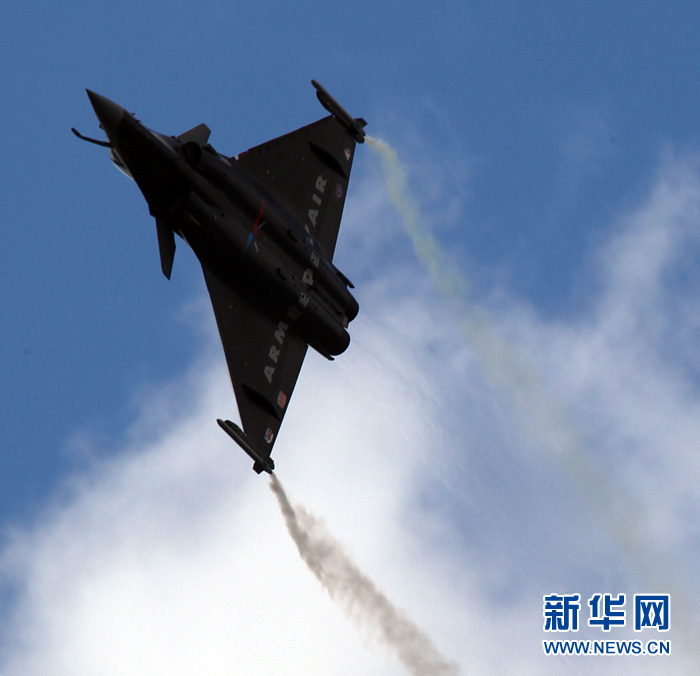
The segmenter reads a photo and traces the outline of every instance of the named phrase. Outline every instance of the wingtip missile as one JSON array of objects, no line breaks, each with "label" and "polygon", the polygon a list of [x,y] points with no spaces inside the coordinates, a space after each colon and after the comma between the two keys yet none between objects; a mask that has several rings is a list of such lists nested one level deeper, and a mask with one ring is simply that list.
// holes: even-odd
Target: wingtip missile
[{"label": "wingtip missile", "polygon": [[259,474],[264,471],[272,475],[275,465],[271,457],[264,458],[256,452],[249,442],[243,431],[236,424],[229,420],[216,419],[218,424],[254,461],[253,470]]},{"label": "wingtip missile", "polygon": [[312,79],[311,82],[316,90],[317,97],[325,109],[335,116],[341,123],[345,125],[358,143],[363,143],[365,139],[366,133],[364,129],[367,123],[363,118],[354,118],[346,111],[340,105],[317,80]]}]

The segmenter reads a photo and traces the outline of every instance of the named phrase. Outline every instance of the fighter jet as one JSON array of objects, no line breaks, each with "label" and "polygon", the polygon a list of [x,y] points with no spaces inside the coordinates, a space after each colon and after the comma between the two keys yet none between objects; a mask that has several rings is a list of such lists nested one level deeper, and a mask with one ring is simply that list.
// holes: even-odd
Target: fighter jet
[{"label": "fighter jet", "polygon": [[345,351],[350,341],[348,326],[358,313],[359,305],[349,290],[353,285],[332,262],[357,142],[364,143],[366,120],[351,117],[318,82],[311,80],[320,101],[330,116],[232,157],[218,153],[209,142],[210,130],[204,123],[178,136],[168,136],[147,128],[123,107],[92,91],[86,90],[107,141],[95,140],[72,130],[79,138],[107,148],[114,164],[137,183],[155,220],[162,272],[170,279],[178,235],[192,248],[202,267],[214,311],[238,407],[242,428],[230,420],[216,420],[223,430],[234,439],[253,460],[256,473],[275,469],[271,454],[309,345],[328,359]]}]

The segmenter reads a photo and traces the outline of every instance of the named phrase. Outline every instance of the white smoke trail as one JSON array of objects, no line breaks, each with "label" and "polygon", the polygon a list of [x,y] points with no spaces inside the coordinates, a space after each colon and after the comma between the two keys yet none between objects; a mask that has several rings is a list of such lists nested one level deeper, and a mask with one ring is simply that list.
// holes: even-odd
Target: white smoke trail
[{"label": "white smoke trail", "polygon": [[469,285],[466,276],[454,266],[432,233],[421,225],[420,208],[411,198],[406,175],[395,152],[388,143],[368,136],[367,143],[380,154],[392,202],[402,218],[404,226],[418,258],[425,267],[435,285],[451,305],[457,320],[491,384],[511,395],[529,430],[567,465],[580,483],[585,495],[601,496],[601,473],[590,463],[578,433],[559,403],[550,396],[536,371],[523,357],[522,351],[499,337],[487,312],[469,302],[467,294]]},{"label": "white smoke trail", "polygon": [[432,233],[422,226],[419,206],[411,199],[406,175],[395,152],[387,142],[367,136],[367,143],[380,154],[392,202],[402,218],[404,228],[410,239],[417,257],[427,270],[434,284],[450,304],[458,322],[491,383],[507,392],[514,400],[524,419],[538,437],[548,441],[548,446],[563,453],[565,462],[574,462],[580,455],[581,445],[576,431],[568,421],[560,405],[548,395],[535,370],[519,357],[517,348],[500,339],[487,312],[468,302],[468,278],[455,267]]},{"label": "white smoke trail", "polygon": [[431,641],[415,623],[395,607],[367,575],[361,571],[321,522],[299,506],[292,506],[282,485],[273,473],[270,486],[277,498],[288,530],[304,561],[335,602],[339,604],[349,617],[378,631],[383,642],[392,649],[408,671],[416,676],[458,676],[460,672],[457,666],[446,661],[439,653]]},{"label": "white smoke trail", "polygon": [[[522,351],[500,339],[487,312],[469,303],[467,295],[469,285],[466,276],[456,269],[432,233],[423,226],[419,207],[411,197],[407,177],[393,148],[387,142],[367,136],[368,145],[380,154],[391,200],[400,215],[417,257],[427,270],[433,282],[449,303],[468,341],[491,383],[509,395],[514,402],[523,425],[571,474],[581,495],[615,539],[620,549],[643,574],[645,583],[654,588],[665,588],[674,598],[674,615],[683,617],[682,626],[695,627],[694,615],[683,601],[684,596],[672,574],[672,566],[649,547],[647,510],[613,483],[592,461],[578,432],[561,404],[550,395],[536,370],[531,366]],[[700,649],[693,637],[685,636],[688,646],[700,662]]]}]

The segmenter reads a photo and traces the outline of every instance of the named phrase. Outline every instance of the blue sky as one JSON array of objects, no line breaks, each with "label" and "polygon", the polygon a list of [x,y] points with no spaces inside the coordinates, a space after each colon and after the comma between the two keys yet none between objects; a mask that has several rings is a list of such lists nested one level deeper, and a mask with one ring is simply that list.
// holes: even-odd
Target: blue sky
[{"label": "blue sky", "polygon": [[[76,640],[90,628],[103,656],[123,655],[102,673],[154,673],[147,659],[172,667],[166,673],[228,673],[321,672],[401,673],[405,672],[334,609],[290,547],[268,489],[213,422],[235,409],[197,261],[180,245],[170,283],[160,273],[154,225],[138,189],[114,169],[103,150],[78,142],[69,130],[100,134],[84,89],[88,87],[124,105],[152,128],[175,135],[205,121],[216,149],[233,154],[325,115],[309,82],[316,78],[353,114],[368,119],[368,132],[391,143],[401,158],[420,226],[436,240],[438,264],[461,278],[467,294],[441,289],[415,250],[392,204],[378,154],[363,146],[357,156],[335,262],[355,282],[361,309],[350,350],[332,364],[310,355],[275,452],[280,479],[317,513],[398,603],[427,627],[440,649],[469,673],[586,673],[586,660],[555,661],[541,656],[543,593],[672,591],[678,603],[672,661],[601,660],[598,673],[692,673],[696,659],[686,638],[697,625],[698,500],[699,316],[700,170],[698,21],[695,3],[600,2],[262,3],[157,4],[13,3],[3,6],[2,208],[0,392],[0,674],[47,673],[46,664],[61,664],[67,673],[96,673],[97,657]],[[281,646],[274,656],[255,650],[258,619]],[[328,646],[311,656],[298,647],[321,635]]]}]

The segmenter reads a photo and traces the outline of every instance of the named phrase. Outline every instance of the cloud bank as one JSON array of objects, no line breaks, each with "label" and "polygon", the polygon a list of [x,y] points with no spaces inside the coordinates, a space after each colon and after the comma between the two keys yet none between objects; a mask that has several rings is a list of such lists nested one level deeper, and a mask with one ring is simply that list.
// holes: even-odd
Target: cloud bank
[{"label": "cloud bank", "polygon": [[[508,288],[478,301],[496,338],[524,365],[523,382],[495,382],[479,349],[407,246],[378,176],[357,176],[338,255],[339,265],[358,283],[362,312],[354,324],[351,350],[332,364],[310,353],[275,450],[278,473],[293,495],[319,516],[361,568],[424,629],[436,648],[466,674],[591,673],[590,658],[551,658],[542,655],[542,595],[553,593],[673,592],[672,657],[595,658],[596,674],[694,673],[697,662],[686,637],[696,622],[699,512],[697,443],[700,407],[697,355],[700,339],[698,266],[700,177],[696,160],[668,153],[644,200],[610,224],[611,234],[589,270],[587,304],[561,318],[545,318]],[[366,631],[348,622],[300,560],[269,490],[213,421],[234,406],[212,319],[207,317],[201,356],[179,379],[141,399],[141,411],[114,454],[95,452],[88,466],[74,472],[31,524],[4,528],[0,564],[6,606],[0,628],[0,674],[261,674],[405,674],[404,667]],[[524,394],[531,376],[576,434],[576,465],[566,450],[569,440],[539,422]],[[601,638],[599,630],[583,627],[579,638]],[[172,402],[191,401],[187,415]]]}]

